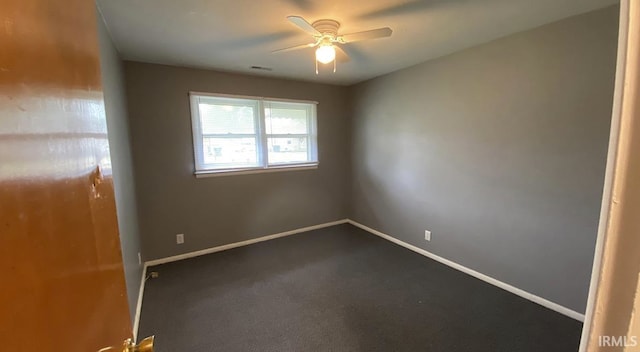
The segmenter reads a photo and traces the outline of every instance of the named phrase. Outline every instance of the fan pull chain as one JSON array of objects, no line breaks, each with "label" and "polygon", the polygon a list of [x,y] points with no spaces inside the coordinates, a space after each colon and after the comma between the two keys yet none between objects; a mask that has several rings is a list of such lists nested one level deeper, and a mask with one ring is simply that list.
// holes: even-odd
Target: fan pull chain
[{"label": "fan pull chain", "polygon": [[[319,73],[318,62],[319,61],[315,60],[315,72],[317,76]],[[337,68],[337,64],[336,61],[338,61],[334,59],[333,62],[334,65],[333,69],[333,73],[335,73]]]}]

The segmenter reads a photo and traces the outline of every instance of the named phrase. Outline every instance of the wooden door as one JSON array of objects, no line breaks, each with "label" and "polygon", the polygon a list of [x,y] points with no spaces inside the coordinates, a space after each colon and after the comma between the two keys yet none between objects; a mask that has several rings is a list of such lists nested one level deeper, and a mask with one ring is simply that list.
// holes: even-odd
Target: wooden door
[{"label": "wooden door", "polygon": [[120,345],[131,333],[117,223],[100,74],[95,5],[94,0],[0,0],[0,334],[0,351],[63,351],[92,352],[109,345]]}]

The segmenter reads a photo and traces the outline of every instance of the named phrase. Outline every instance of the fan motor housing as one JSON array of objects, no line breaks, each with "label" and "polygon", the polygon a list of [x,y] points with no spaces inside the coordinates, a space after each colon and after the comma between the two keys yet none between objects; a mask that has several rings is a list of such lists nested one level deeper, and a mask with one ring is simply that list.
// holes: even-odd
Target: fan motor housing
[{"label": "fan motor housing", "polygon": [[324,35],[329,35],[333,37],[337,37],[338,30],[340,26],[340,23],[334,20],[328,19],[322,19],[316,21],[312,23],[312,26],[318,31]]}]

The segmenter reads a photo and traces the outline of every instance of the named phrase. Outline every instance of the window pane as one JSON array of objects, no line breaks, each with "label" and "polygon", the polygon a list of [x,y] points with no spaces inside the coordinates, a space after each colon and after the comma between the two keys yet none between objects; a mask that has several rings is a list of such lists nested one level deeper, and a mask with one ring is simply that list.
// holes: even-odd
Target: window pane
[{"label": "window pane", "polygon": [[217,168],[257,166],[256,138],[225,138],[203,137],[203,151],[204,163]]},{"label": "window pane", "polygon": [[302,104],[265,102],[265,114],[266,134],[308,134],[309,127],[308,124],[308,107]]},{"label": "window pane", "polygon": [[199,109],[201,121],[202,134],[225,134],[229,133],[242,134],[255,134],[255,113],[256,107],[251,104],[243,104],[232,101],[223,101],[217,102],[199,102]]},{"label": "window pane", "polygon": [[268,138],[268,158],[270,164],[304,162],[308,161],[308,142],[306,137],[297,137],[293,138]]}]

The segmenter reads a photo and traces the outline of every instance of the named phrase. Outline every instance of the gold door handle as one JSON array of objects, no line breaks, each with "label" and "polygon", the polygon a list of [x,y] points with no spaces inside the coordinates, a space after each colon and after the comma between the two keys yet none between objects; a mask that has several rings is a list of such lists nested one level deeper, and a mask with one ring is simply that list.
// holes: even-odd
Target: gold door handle
[{"label": "gold door handle", "polygon": [[134,346],[132,350],[126,352],[153,352],[154,348],[153,349],[154,341],[154,336],[150,336],[142,340],[139,344]]},{"label": "gold door handle", "polygon": [[120,351],[125,352],[153,352],[154,336],[151,336],[144,339],[138,344],[134,344],[131,338],[125,340],[122,347],[109,347],[101,349],[97,352],[109,352],[107,351],[116,352]]}]

